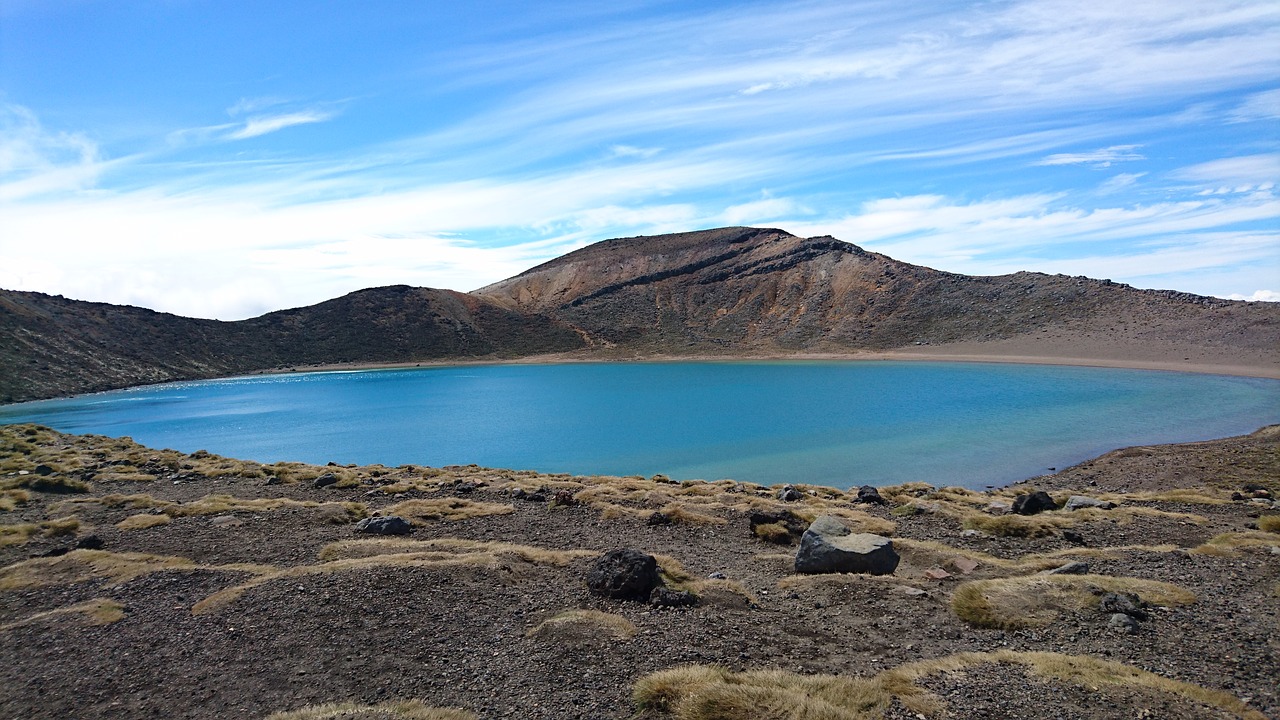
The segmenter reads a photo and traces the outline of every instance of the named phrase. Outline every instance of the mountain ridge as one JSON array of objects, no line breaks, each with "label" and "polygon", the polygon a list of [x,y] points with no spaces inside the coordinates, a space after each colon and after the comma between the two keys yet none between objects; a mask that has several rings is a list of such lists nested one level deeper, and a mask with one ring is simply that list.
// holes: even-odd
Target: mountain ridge
[{"label": "mountain ridge", "polygon": [[965,276],[906,263],[828,236],[801,238],[776,228],[731,227],[674,234],[611,239],[592,244],[470,293],[399,285],[365,289],[310,306],[288,309],[234,322],[188,318],[141,308],[73,300],[39,293],[0,290],[0,402],[15,402],[150,383],[322,365],[517,359],[551,354],[577,359],[642,359],[647,357],[837,355],[886,350],[983,346],[996,354],[1077,357],[1090,341],[1147,361],[1179,358],[1220,365],[1235,361],[1279,372],[1280,305],[1224,300],[1168,290],[1140,290],[1106,280],[1027,272],[995,276]]}]

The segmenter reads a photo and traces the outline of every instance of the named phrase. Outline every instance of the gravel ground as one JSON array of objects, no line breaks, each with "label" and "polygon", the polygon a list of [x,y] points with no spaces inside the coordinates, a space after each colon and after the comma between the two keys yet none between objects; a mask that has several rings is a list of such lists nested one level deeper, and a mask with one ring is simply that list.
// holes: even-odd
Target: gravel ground
[{"label": "gravel ground", "polygon": [[[583,502],[569,507],[511,499],[512,483],[574,486],[576,479],[469,467],[444,469],[415,489],[383,493],[394,472],[352,467],[353,486],[316,488],[308,481],[268,485],[267,478],[204,474],[195,459],[177,484],[160,470],[151,483],[94,482],[89,494],[31,493],[28,501],[0,514],[6,528],[74,514],[81,524],[74,534],[0,545],[0,675],[0,718],[253,718],[324,702],[377,703],[407,698],[470,710],[482,718],[633,718],[632,686],[647,673],[688,664],[716,664],[730,671],[765,670],[867,676],[907,663],[965,652],[1045,651],[1114,661],[1241,698],[1256,717],[1280,717],[1280,535],[1256,530],[1261,517],[1280,514],[1266,499],[1228,499],[1249,484],[1280,494],[1280,431],[1274,428],[1238,439],[1120,451],[1014,488],[1129,494],[1115,511],[1099,511],[1069,528],[1080,537],[1070,542],[1057,527],[1043,537],[998,537],[965,531],[961,518],[943,511],[900,517],[896,501],[866,511],[894,524],[905,558],[893,577],[843,576],[827,581],[788,580],[795,549],[754,538],[744,511],[712,505],[698,506],[723,524],[648,525],[645,515],[688,486],[674,486],[660,498],[650,489],[614,501],[643,512],[606,520],[600,507]],[[334,524],[322,507],[297,507],[176,517],[161,527],[123,531],[114,524],[145,509],[59,502],[142,492],[159,501],[190,502],[208,495],[361,503],[372,513],[407,499],[462,499],[511,506],[508,514],[421,523],[410,538],[417,541],[447,538],[594,551],[630,547],[676,559],[695,579],[719,572],[751,595],[707,591],[696,608],[672,609],[592,596],[585,586],[590,556],[555,566],[504,553],[461,564],[353,564],[323,572],[318,555],[327,544],[359,537],[349,522]],[[1152,609],[1133,635],[1112,631],[1103,612],[1065,608],[1047,626],[1012,629],[976,628],[957,617],[950,598],[964,582],[1028,573],[983,560],[968,575],[955,569],[941,581],[923,575],[931,561],[904,549],[910,539],[1013,561],[1034,553],[1136,546],[1085,559],[1093,574],[1170,582],[1196,594],[1190,605]],[[1205,718],[1238,716],[1167,693],[1125,685],[1096,688],[1035,676],[1021,666],[988,663],[919,680],[946,707],[933,717]],[[74,466],[77,478],[129,454],[163,453],[102,438],[78,438],[13,426],[0,429],[0,481],[17,484],[47,457]],[[127,577],[48,576],[47,584],[23,586],[15,580],[35,556],[68,549],[93,534],[106,552],[184,557],[200,567],[156,570]],[[571,609],[593,609],[620,616],[635,625],[635,636],[621,640],[595,627],[529,634],[544,620]],[[193,610],[204,598],[256,577],[235,562],[298,570],[246,589],[240,597],[208,613]],[[83,613],[36,614],[108,597],[125,608],[122,619],[97,625]],[[844,497],[803,488],[805,499],[784,506],[792,510],[867,509]],[[1152,499],[1135,492],[1198,487],[1220,504]],[[1251,546],[1204,551],[1204,543],[1226,532],[1250,539]],[[61,568],[83,567],[92,555],[82,550],[61,557]],[[920,717],[896,700],[882,717]],[[733,488],[777,507],[770,490]],[[72,451],[96,464],[67,462]]]}]

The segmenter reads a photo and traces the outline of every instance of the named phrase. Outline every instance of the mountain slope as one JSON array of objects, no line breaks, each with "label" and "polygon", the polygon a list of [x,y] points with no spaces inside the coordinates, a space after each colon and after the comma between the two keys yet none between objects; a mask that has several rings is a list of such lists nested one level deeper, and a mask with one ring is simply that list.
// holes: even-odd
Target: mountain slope
[{"label": "mountain slope", "polygon": [[1235,302],[1168,291],[1138,290],[1108,281],[1025,272],[993,277],[970,277],[907,264],[830,237],[800,238],[776,229],[724,228],[690,233],[609,240],[591,245],[472,293],[398,286],[362,290],[333,300],[237,322],[192,319],[131,307],[77,301],[35,293],[0,291],[0,402],[11,402],[171,380],[208,377],[302,365],[515,357],[568,352],[599,358],[854,352],[905,348],[995,356],[1098,358],[1109,352],[1148,363],[1178,360],[1220,366],[1236,364],[1280,374],[1280,304]]},{"label": "mountain slope", "polygon": [[729,228],[701,232],[611,240],[586,247],[473,293],[514,309],[547,314],[583,329],[597,345],[650,353],[763,352],[834,352],[1007,339],[1056,329],[1066,333],[1098,333],[1165,357],[1196,347],[1237,351],[1253,355],[1275,355],[1275,339],[1280,331],[1280,305],[1228,301],[1168,291],[1143,291],[1103,280],[1025,272],[993,277],[964,276],[907,264],[830,237],[801,238],[773,229]]},{"label": "mountain slope", "polygon": [[546,317],[532,317],[456,291],[397,286],[364,290],[309,307],[279,311],[245,321],[225,322],[187,318],[133,307],[84,302],[36,293],[0,291],[0,402],[10,402],[180,379],[203,378],[295,365],[349,362],[397,362],[449,358],[508,357],[575,349],[583,344],[578,333]]}]

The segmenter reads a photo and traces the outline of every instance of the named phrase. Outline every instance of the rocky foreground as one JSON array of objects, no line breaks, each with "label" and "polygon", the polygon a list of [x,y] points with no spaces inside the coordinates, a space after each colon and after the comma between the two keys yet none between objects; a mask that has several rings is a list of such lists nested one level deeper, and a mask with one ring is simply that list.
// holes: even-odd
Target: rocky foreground
[{"label": "rocky foreground", "polygon": [[31,718],[823,718],[1280,718],[1280,505],[1280,425],[1219,442],[1124,449],[1059,473],[988,493],[918,484],[854,490],[542,474],[475,467],[269,465],[142,447],[127,439],[66,435],[27,424],[0,428],[0,716]]}]

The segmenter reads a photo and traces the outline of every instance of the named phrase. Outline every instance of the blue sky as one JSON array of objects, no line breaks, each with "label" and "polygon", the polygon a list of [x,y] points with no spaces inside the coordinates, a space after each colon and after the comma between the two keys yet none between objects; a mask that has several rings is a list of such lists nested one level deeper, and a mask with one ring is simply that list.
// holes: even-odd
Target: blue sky
[{"label": "blue sky", "polygon": [[776,226],[803,236],[828,234],[899,259],[950,271],[985,275],[1027,270],[1090,276],[1227,297],[1280,299],[1280,3],[1219,1],[767,2],[267,2],[183,0],[0,0],[0,286],[229,320],[316,302],[360,288],[397,283],[471,290],[598,239],[730,225]]}]

